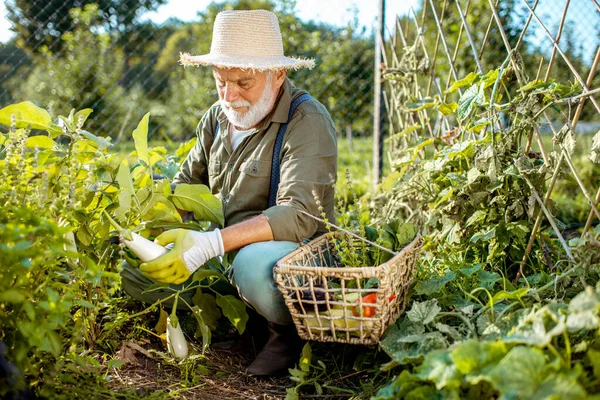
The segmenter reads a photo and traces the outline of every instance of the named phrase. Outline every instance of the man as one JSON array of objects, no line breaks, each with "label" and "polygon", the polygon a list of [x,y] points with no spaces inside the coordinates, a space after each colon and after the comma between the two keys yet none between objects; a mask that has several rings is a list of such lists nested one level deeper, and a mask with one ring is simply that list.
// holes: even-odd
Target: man
[{"label": "man", "polygon": [[287,70],[314,66],[314,61],[285,57],[277,18],[273,13],[263,10],[249,11],[228,11],[220,13],[215,20],[210,54],[200,56],[182,55],[181,62],[184,66],[211,66],[220,98],[202,118],[197,129],[198,142],[180,168],[173,182],[207,184],[222,201],[225,218],[225,228],[207,232],[198,232],[179,229],[165,232],[156,239],[161,244],[175,243],[173,249],[163,256],[136,269],[126,267],[122,274],[124,290],[139,300],[150,302],[173,292],[140,293],[154,281],[181,285],[197,269],[210,259],[240,249],[232,265],[232,279],[242,299],[268,321],[269,335],[267,343],[247,370],[253,375],[270,375],[284,372],[298,359],[300,342],[288,311],[273,279],[273,268],[277,261],[297,248],[301,242],[326,231],[325,227],[305,213],[315,216],[321,215],[315,196],[319,199],[328,219],[333,222],[334,196],[332,181],[336,176],[337,148],[334,124],[326,109],[302,90],[295,88],[287,77]]}]

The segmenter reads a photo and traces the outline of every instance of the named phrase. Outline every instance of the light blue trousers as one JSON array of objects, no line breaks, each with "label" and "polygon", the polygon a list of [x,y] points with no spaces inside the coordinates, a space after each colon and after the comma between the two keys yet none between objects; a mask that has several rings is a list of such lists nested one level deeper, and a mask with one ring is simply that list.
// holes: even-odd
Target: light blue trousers
[{"label": "light blue trousers", "polygon": [[[232,264],[232,272],[230,280],[231,286],[223,282],[220,286],[215,284],[215,289],[223,294],[230,294],[234,291],[233,287],[237,288],[240,297],[259,314],[271,322],[278,324],[288,324],[293,323],[290,314],[278,289],[273,276],[273,269],[276,262],[297,248],[300,244],[286,241],[257,242],[240,249]],[[174,293],[167,289],[143,293],[147,288],[156,282],[142,274],[140,270],[132,267],[125,263],[121,273],[123,289],[132,297],[145,303],[152,303]],[[190,291],[182,294],[181,296],[187,303],[191,304],[194,293]],[[174,289],[179,289],[190,282],[188,281],[181,285],[169,285]],[[180,302],[178,308],[183,309],[187,307]],[[166,302],[167,306],[172,306],[172,302]]]}]

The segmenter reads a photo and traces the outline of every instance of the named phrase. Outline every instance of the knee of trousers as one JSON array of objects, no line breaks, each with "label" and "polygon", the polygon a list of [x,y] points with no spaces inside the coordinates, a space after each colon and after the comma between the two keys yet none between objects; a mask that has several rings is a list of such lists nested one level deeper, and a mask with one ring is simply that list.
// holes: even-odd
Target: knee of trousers
[{"label": "knee of trousers", "polygon": [[241,249],[232,263],[233,273],[233,280],[242,299],[269,321],[280,324],[290,324],[292,320],[286,305],[273,277],[273,269],[277,261],[294,250],[299,246],[297,243],[287,242],[270,241],[251,244]]}]

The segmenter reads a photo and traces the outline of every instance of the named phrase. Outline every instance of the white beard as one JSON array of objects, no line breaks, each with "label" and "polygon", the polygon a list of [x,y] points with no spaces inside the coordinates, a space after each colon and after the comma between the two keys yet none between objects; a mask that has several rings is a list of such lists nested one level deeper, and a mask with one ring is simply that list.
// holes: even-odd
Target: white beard
[{"label": "white beard", "polygon": [[[229,121],[235,126],[244,130],[250,129],[262,121],[272,108],[275,98],[275,90],[273,90],[271,86],[272,80],[272,74],[268,73],[267,79],[265,87],[258,101],[254,105],[245,100],[237,100],[232,102],[228,102],[222,99],[219,99],[223,112],[225,113]],[[237,108],[238,107],[248,107],[248,111],[244,112],[235,111],[233,108]]]}]

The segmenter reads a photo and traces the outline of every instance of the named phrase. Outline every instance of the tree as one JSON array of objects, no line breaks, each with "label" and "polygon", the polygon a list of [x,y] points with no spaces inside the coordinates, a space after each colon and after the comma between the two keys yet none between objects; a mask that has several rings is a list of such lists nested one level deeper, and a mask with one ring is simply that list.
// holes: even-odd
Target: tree
[{"label": "tree", "polygon": [[144,11],[151,10],[166,2],[166,0],[48,0],[44,1],[34,0],[14,0],[14,4],[7,2],[7,18],[12,22],[12,30],[17,33],[19,47],[33,53],[38,52],[43,44],[51,51],[56,52],[62,45],[61,36],[66,32],[70,31],[77,22],[68,11],[74,8],[82,8],[89,4],[97,4],[102,26],[107,32],[125,34],[134,28],[137,22],[137,17]]},{"label": "tree", "polygon": [[357,20],[343,28],[301,21],[295,14],[295,1],[246,0],[239,0],[233,3],[213,3],[199,16],[200,21],[184,25],[169,38],[157,61],[156,70],[170,75],[169,95],[164,101],[170,110],[165,115],[164,126],[169,137],[189,137],[194,134],[196,125],[203,114],[218,98],[210,68],[186,68],[176,67],[180,52],[204,54],[209,52],[213,24],[218,12],[229,9],[269,9],[277,14],[283,38],[285,54],[315,59],[316,67],[312,70],[289,71],[289,77],[296,85],[310,92],[312,96],[324,104],[328,109],[340,130],[349,125],[353,130],[368,133],[372,124],[373,50],[373,37],[357,30]]}]

